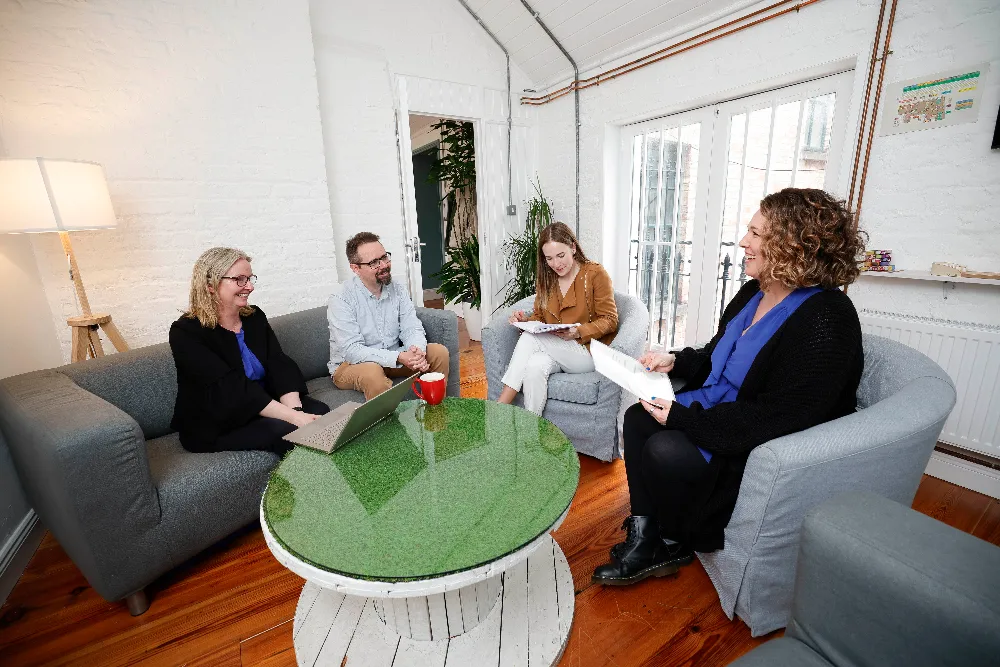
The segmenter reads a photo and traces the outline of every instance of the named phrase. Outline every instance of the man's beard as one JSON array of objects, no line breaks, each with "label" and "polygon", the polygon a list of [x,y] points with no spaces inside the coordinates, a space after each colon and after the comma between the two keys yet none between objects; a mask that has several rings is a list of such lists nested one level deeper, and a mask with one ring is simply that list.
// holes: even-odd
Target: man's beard
[{"label": "man's beard", "polygon": [[391,276],[391,272],[387,271],[384,275],[380,274],[376,274],[376,280],[380,285],[385,286],[389,285],[392,279]]}]

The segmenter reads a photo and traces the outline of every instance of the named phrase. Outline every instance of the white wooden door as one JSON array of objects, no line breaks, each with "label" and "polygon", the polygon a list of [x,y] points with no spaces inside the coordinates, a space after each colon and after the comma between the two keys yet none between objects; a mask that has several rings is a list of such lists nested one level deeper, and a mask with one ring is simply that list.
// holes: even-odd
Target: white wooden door
[{"label": "white wooden door", "polygon": [[737,245],[762,197],[786,187],[815,187],[837,193],[852,73],[846,72],[711,106],[623,127],[620,155],[619,214],[620,225],[615,255],[628,261],[616,263],[615,284],[628,286],[629,293],[640,298],[650,311],[649,348],[672,349],[705,342],[715,333],[722,308],[747,279],[743,267],[743,252]]},{"label": "white wooden door", "polygon": [[845,138],[846,119],[853,72],[845,72],[720,104],[716,109],[716,147],[711,174],[712,190],[709,196],[707,240],[702,258],[703,276],[700,296],[698,340],[707,340],[715,331],[723,308],[748,279],[743,270],[744,254],[738,244],[763,197],[786,187],[817,188],[839,193],[838,177]]},{"label": "white wooden door", "polygon": [[619,213],[619,220],[628,221],[628,232],[618,235],[617,256],[627,258],[627,263],[616,262],[615,284],[627,284],[629,293],[642,300],[650,312],[649,347],[659,349],[673,348],[696,339],[697,317],[691,317],[692,296],[700,293],[703,274],[698,269],[705,238],[713,116],[711,109],[702,109],[629,126],[623,129],[621,151],[623,184],[620,191],[628,194]]},{"label": "white wooden door", "polygon": [[400,205],[402,210],[404,249],[404,265],[409,292],[414,305],[418,307],[423,306],[423,291],[420,261],[422,243],[419,236],[413,178],[412,150],[409,125],[409,103],[406,77],[397,77],[396,120],[397,152],[402,193]]}]

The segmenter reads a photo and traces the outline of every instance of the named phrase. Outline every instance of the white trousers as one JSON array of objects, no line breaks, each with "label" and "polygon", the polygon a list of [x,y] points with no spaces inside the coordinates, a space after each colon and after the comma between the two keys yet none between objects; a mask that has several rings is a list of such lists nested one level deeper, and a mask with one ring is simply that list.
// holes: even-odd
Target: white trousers
[{"label": "white trousers", "polygon": [[525,408],[540,416],[544,409],[547,399],[549,375],[558,370],[568,373],[583,373],[595,371],[593,359],[587,349],[575,341],[562,339],[551,333],[534,334],[527,332],[522,332],[513,353],[507,370],[502,380],[503,384],[518,391],[523,391]]}]

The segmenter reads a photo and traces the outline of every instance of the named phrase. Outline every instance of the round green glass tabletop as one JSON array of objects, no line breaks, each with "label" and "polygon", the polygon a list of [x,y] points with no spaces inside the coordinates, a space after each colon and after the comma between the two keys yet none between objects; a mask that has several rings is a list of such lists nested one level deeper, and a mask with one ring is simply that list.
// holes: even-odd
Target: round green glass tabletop
[{"label": "round green glass tabletop", "polygon": [[331,454],[297,446],[272,472],[263,500],[263,516],[272,534],[290,554],[319,568],[355,578],[382,581],[403,581],[428,579],[484,565],[515,551],[549,530],[570,504],[579,481],[579,459],[567,437],[550,422],[518,407],[472,399],[447,398],[437,407],[414,401],[403,402],[388,419]]}]

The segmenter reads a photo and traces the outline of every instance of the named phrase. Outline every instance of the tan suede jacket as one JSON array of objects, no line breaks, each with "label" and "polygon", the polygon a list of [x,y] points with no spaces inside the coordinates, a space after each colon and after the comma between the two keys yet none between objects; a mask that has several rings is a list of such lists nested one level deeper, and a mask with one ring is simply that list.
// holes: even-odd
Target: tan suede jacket
[{"label": "tan suede jacket", "polygon": [[533,312],[529,319],[550,324],[561,323],[580,323],[578,342],[589,349],[589,344],[592,339],[597,339],[606,344],[610,344],[614,337],[618,327],[618,317],[611,279],[605,269],[597,262],[586,262],[580,269],[564,298],[556,284],[553,289],[544,308],[540,305],[541,299],[536,295]]}]

